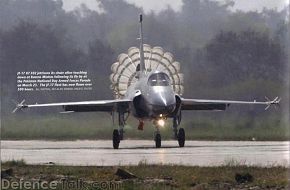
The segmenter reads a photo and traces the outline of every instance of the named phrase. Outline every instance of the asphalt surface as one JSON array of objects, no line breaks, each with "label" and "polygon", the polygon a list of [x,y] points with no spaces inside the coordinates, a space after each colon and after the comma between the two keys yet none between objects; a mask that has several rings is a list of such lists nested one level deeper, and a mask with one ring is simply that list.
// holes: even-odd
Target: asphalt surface
[{"label": "asphalt surface", "polygon": [[80,141],[1,141],[1,161],[16,160],[24,159],[29,164],[46,164],[51,163],[66,165],[95,165],[99,166],[118,165],[136,165],[140,163],[155,164],[174,164],[206,166],[214,166],[226,164],[242,164],[262,166],[271,166],[276,165],[289,166],[289,141],[272,142],[266,141],[186,141],[185,147],[179,149],[177,141],[162,141],[162,148],[156,149],[154,141],[140,140],[125,140],[120,143],[120,148],[116,150],[112,148],[112,142],[107,140],[91,141],[84,140]]}]

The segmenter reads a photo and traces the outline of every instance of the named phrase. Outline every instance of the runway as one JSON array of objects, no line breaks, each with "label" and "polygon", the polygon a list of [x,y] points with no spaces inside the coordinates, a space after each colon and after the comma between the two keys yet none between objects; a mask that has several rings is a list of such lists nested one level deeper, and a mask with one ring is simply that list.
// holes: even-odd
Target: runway
[{"label": "runway", "polygon": [[85,166],[89,165],[100,166],[131,165],[136,165],[140,163],[155,164],[174,164],[196,166],[216,166],[230,163],[235,164],[235,163],[262,166],[271,166],[276,165],[289,166],[289,141],[272,142],[266,141],[262,141],[258,142],[254,141],[186,141],[185,147],[179,148],[176,141],[162,141],[162,148],[156,149],[153,141],[143,140],[125,140],[120,143],[120,148],[116,150],[112,148],[112,142],[107,140],[102,140],[90,141],[86,140],[74,141],[36,141],[1,141],[1,161],[16,160],[24,159],[29,164],[43,164],[52,163],[66,165],[81,165]]}]

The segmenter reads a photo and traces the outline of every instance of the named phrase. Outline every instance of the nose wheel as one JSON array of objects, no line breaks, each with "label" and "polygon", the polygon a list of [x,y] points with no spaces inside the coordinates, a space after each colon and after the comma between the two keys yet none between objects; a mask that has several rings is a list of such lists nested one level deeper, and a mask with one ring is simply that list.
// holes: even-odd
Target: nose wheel
[{"label": "nose wheel", "polygon": [[182,128],[180,128],[178,132],[177,137],[178,143],[180,147],[184,147],[185,141],[185,130]]},{"label": "nose wheel", "polygon": [[113,147],[114,149],[118,149],[119,147],[120,139],[120,135],[118,130],[116,128],[113,132],[113,138],[112,136],[113,140]]},{"label": "nose wheel", "polygon": [[158,132],[155,136],[155,144],[156,148],[160,148],[161,146],[161,136]]},{"label": "nose wheel", "polygon": [[161,136],[158,124],[156,120],[152,123],[155,125],[156,130],[154,134],[155,134],[154,139],[155,143],[155,147],[158,148],[162,147],[161,146]]}]

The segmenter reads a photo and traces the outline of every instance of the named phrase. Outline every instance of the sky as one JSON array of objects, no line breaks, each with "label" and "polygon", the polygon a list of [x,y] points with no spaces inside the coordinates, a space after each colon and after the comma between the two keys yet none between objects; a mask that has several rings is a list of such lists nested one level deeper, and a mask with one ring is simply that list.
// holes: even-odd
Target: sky
[{"label": "sky", "polygon": [[[283,8],[286,4],[289,4],[289,0],[234,0],[235,4],[232,10],[235,11],[235,10],[252,11],[261,11],[264,7],[267,8],[276,8],[279,10]],[[182,4],[182,0],[157,0],[159,1],[153,0],[125,0],[128,2],[134,4],[139,7],[142,7],[145,12],[147,13],[153,10],[153,11],[158,13],[159,12],[164,9],[166,9],[169,4],[173,10],[178,11],[181,9]],[[93,10],[98,10],[98,4],[96,0],[62,0],[64,9],[68,11],[72,10],[78,6],[82,3],[86,4],[87,7]],[[226,0],[215,0],[222,3]]]}]

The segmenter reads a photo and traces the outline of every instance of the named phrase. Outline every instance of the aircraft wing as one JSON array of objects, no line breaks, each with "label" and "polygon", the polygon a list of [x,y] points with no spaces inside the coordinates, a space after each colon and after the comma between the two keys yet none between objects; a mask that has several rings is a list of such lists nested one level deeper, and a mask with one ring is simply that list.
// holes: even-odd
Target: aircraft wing
[{"label": "aircraft wing", "polygon": [[239,104],[258,105],[264,105],[267,107],[264,109],[268,109],[271,105],[275,105],[279,104],[280,100],[282,100],[277,97],[272,101],[268,99],[264,102],[252,101],[243,101],[223,100],[217,100],[197,99],[186,99],[182,98],[181,101],[181,109],[184,110],[213,110],[222,111],[226,109],[229,105],[234,104]]},{"label": "aircraft wing", "polygon": [[118,99],[114,100],[105,100],[91,101],[71,102],[56,103],[38,104],[26,104],[25,105],[24,100],[20,103],[16,105],[16,107],[13,111],[13,113],[17,111],[19,109],[31,108],[40,107],[61,107],[63,108],[65,112],[96,112],[98,111],[103,112],[110,112],[121,107],[123,108],[121,109],[128,109],[130,101],[132,100],[126,99]]}]

